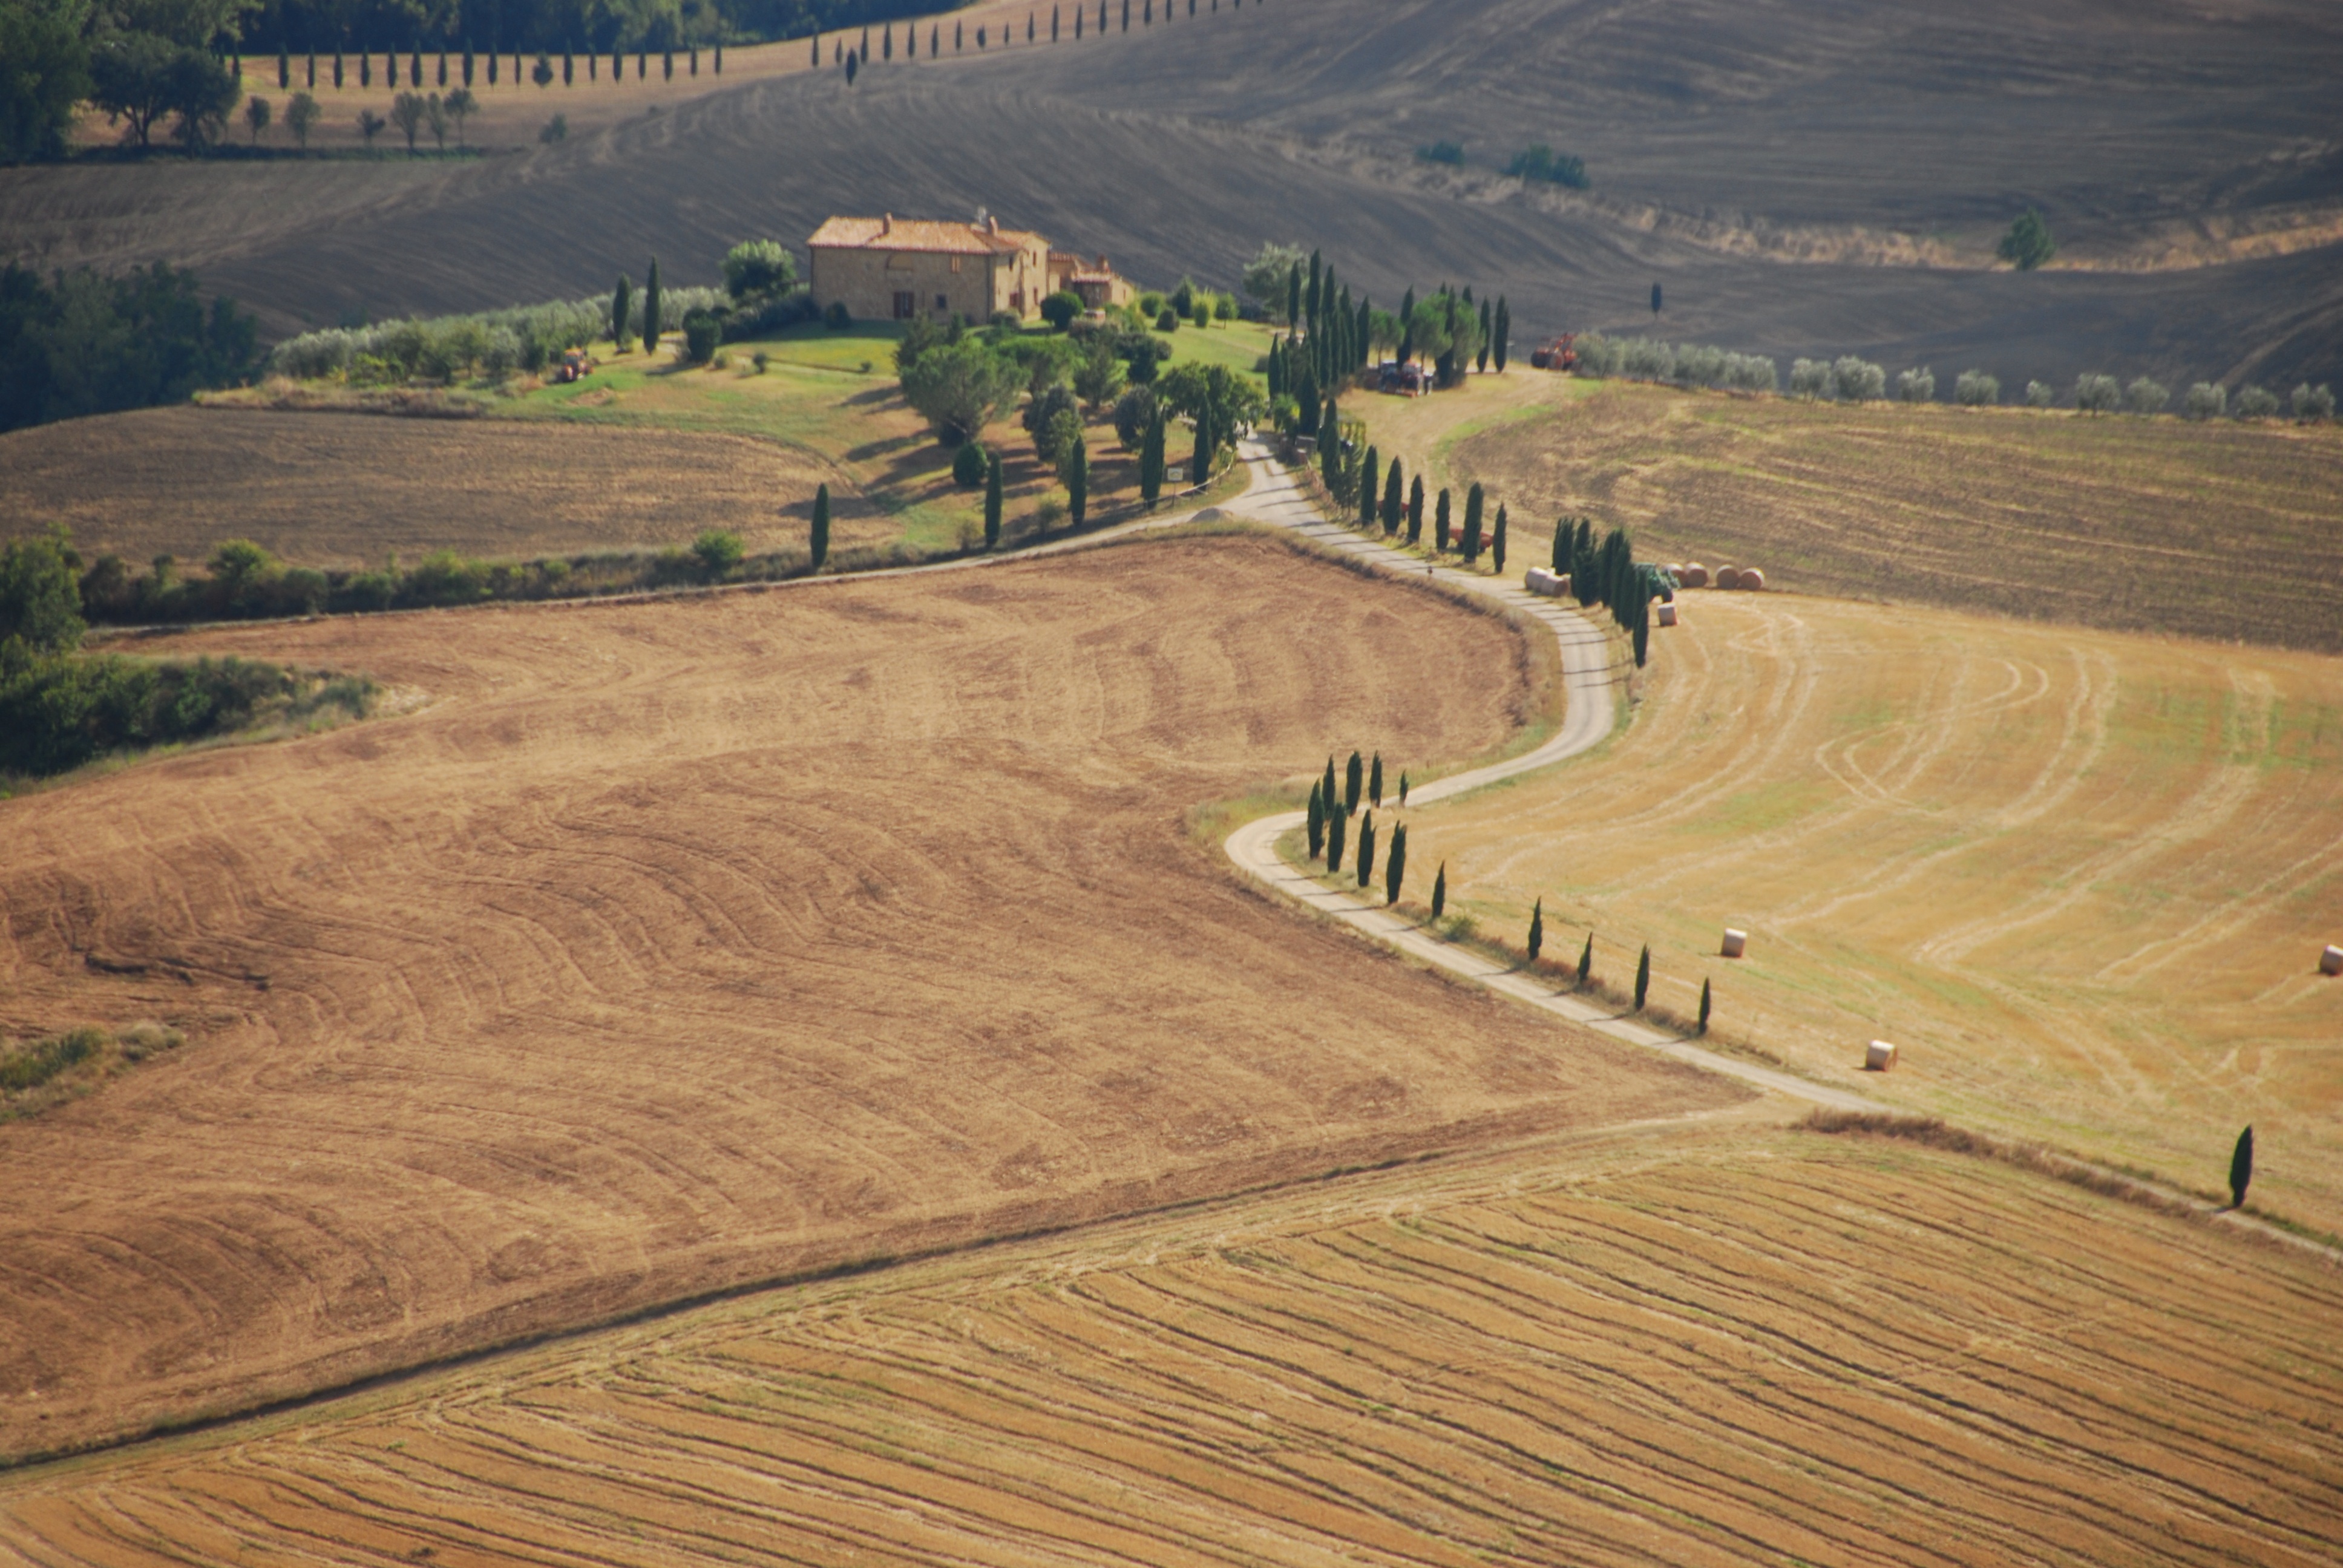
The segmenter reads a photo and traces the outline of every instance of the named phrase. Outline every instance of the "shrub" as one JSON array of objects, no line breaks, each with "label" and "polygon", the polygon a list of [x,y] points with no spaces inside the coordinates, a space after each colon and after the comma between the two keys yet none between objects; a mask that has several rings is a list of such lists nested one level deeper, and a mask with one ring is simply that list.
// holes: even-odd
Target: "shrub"
[{"label": "shrub", "polygon": [[2335,410],[2335,397],[2330,388],[2323,384],[2315,387],[2305,382],[2295,387],[2291,400],[2294,412],[2298,418],[2307,420],[2321,420],[2332,417]]},{"label": "shrub", "polygon": [[1114,401],[1119,396],[1125,382],[1126,373],[1111,342],[1103,338],[1093,338],[1086,354],[1076,366],[1073,377],[1073,389],[1084,406],[1095,408]]},{"label": "shrub", "polygon": [[701,532],[694,540],[691,549],[706,577],[711,580],[719,580],[739,567],[744,556],[744,545],[739,534],[712,529]]},{"label": "shrub", "polygon": [[1970,407],[1992,406],[1999,401],[2000,385],[1996,377],[1979,370],[1961,372],[1956,382],[1956,401],[1961,405]]},{"label": "shrub", "polygon": [[98,1029],[84,1027],[53,1038],[31,1041],[0,1057],[0,1091],[17,1093],[37,1087],[98,1054],[107,1039]]},{"label": "shrub", "polygon": [[985,449],[973,440],[964,442],[955,453],[951,467],[953,481],[960,489],[971,489],[984,484],[989,467]]},{"label": "shrub", "polygon": [[2122,395],[2120,386],[2114,377],[2097,373],[2085,373],[2077,377],[2074,393],[2075,406],[2080,412],[2101,413],[2112,411],[2119,406]]},{"label": "shrub", "polygon": [[1154,323],[1154,330],[1167,334],[1176,333],[1180,325],[1180,315],[1174,308],[1167,305],[1158,315]]},{"label": "shrub", "polygon": [[770,357],[767,351],[760,349],[754,352],[751,357],[751,363],[756,373],[759,375],[767,374],[770,362]]},{"label": "shrub", "polygon": [[2239,419],[2260,419],[2274,417],[2279,411],[2280,404],[2276,395],[2257,385],[2250,385],[2241,387],[2235,401],[2235,415]]},{"label": "shrub", "polygon": [[1417,146],[1416,155],[1419,160],[1452,166],[1461,166],[1464,161],[1464,150],[1463,145],[1453,141],[1441,140]]},{"label": "shrub", "polygon": [[1212,297],[1212,310],[1213,319],[1221,321],[1237,320],[1239,313],[1237,305],[1233,296],[1220,294]]},{"label": "shrub", "polygon": [[2029,380],[2026,387],[2025,400],[2027,407],[2036,408],[2048,408],[2055,406],[2056,398],[2055,389],[2047,383],[2038,380]]},{"label": "shrub", "polygon": [[[1039,459],[1063,476],[1067,464],[1081,447],[1082,426],[1079,414],[1071,407],[1061,407],[1054,409],[1035,435],[1035,447]],[[1077,523],[1081,519],[1077,512]]]},{"label": "shrub", "polygon": [[1582,158],[1572,155],[1556,155],[1544,144],[1534,144],[1516,155],[1506,166],[1504,173],[1528,180],[1554,183],[1574,188],[1584,188],[1588,183]]},{"label": "shrub", "polygon": [[832,331],[847,331],[852,325],[852,318],[843,302],[835,301],[823,311],[822,318],[826,327]]},{"label": "shrub", "polygon": [[1061,383],[1050,383],[1028,403],[1022,417],[1022,424],[1033,439],[1038,458],[1046,466],[1054,468],[1063,455],[1063,447],[1056,444],[1065,428],[1060,422],[1061,415],[1071,418],[1077,433],[1081,427],[1077,403],[1071,390]]},{"label": "shrub", "polygon": [[16,643],[31,653],[50,654],[76,648],[86,628],[82,616],[82,589],[73,572],[76,562],[63,533],[11,540],[0,553],[0,644]]},{"label": "shrub", "polygon": [[1061,289],[1046,297],[1040,304],[1039,313],[1052,328],[1061,332],[1067,330],[1075,319],[1084,314],[1081,297],[1069,290]]},{"label": "shrub", "polygon": [[2227,389],[2222,384],[2199,381],[2189,387],[2184,397],[2183,416],[2195,421],[2221,417],[2227,411]]},{"label": "shrub", "polygon": [[1875,401],[1885,397],[1885,377],[1883,368],[1851,355],[1835,359],[1833,365],[1833,381],[1837,397],[1844,401]]},{"label": "shrub", "polygon": [[2021,270],[2030,270],[2044,265],[2055,256],[2057,247],[2046,224],[2036,210],[2029,208],[2014,222],[1996,247],[1996,254]]},{"label": "shrub", "polygon": [[2125,405],[2136,416],[2150,416],[2162,411],[2170,402],[2169,389],[2145,376],[2135,379],[2125,390]]},{"label": "shrub", "polygon": [[1906,403],[1926,402],[1935,399],[1936,380],[1929,367],[1923,367],[1898,373],[1896,387],[1899,399]]},{"label": "shrub", "polygon": [[446,607],[477,603],[488,596],[488,569],[484,563],[466,558],[447,548],[428,554],[407,577],[402,596],[407,603],[420,607]]},{"label": "shrub", "polygon": [[[565,113],[558,113],[540,129],[538,138],[541,144],[551,145],[567,139],[568,128]],[[544,63],[540,60],[539,68],[544,70]]]},{"label": "shrub", "polygon": [[[1161,291],[1148,291],[1141,294],[1136,302],[1136,307],[1141,317],[1150,320],[1160,315],[1168,302],[1165,296]],[[1282,288],[1282,274],[1279,283]]]},{"label": "shrub", "polygon": [[699,309],[688,314],[682,322],[687,361],[693,364],[704,364],[709,361],[721,337],[722,325],[719,317],[710,310]]}]

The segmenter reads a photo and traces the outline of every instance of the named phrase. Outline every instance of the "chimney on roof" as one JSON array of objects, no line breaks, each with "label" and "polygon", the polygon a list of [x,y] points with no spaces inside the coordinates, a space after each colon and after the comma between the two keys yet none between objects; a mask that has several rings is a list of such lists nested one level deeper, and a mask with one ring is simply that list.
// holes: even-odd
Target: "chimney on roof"
[{"label": "chimney on roof", "polygon": [[1111,271],[1108,256],[1102,253],[1097,256],[1097,269],[1103,274]]},{"label": "chimney on roof", "polygon": [[882,216],[881,234],[891,234],[893,219],[890,212]]},{"label": "chimney on roof", "polygon": [[985,221],[988,233],[997,235],[1000,231],[1000,226],[996,216],[988,216]]}]

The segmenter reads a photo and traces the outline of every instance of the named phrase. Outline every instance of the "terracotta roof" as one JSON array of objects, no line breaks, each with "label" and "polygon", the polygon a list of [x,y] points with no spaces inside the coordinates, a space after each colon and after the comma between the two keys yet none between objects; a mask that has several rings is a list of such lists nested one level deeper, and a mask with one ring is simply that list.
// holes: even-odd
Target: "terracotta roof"
[{"label": "terracotta roof", "polygon": [[808,241],[808,246],[978,255],[1015,252],[1040,236],[1029,233],[1003,228],[995,231],[969,223],[870,217],[830,216]]}]

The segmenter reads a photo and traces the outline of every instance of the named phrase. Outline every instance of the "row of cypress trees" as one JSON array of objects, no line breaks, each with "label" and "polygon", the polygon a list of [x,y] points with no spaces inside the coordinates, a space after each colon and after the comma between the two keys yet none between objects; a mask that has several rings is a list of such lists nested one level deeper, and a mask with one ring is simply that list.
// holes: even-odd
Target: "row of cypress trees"
[{"label": "row of cypress trees", "polygon": [[[1173,20],[1178,0],[1139,0],[1136,14],[1131,0],[1121,0],[1121,32],[1130,33],[1135,18],[1141,28],[1152,26],[1159,10],[1164,23]],[[861,29],[859,48],[848,50],[842,34],[832,35],[832,65],[845,67],[850,80],[874,57],[872,35],[867,25]],[[885,23],[877,45],[877,59],[891,62],[895,52],[895,28]],[[1083,39],[1091,19],[1086,3],[1072,5],[1071,38]],[[1056,44],[1067,32],[1063,5],[1052,5],[1048,39]],[[907,60],[918,59],[919,45],[916,23],[906,23],[903,32],[903,50]],[[1094,29],[1101,37],[1110,31],[1110,0],[1099,0]],[[929,58],[940,58],[943,51],[940,23],[931,24],[928,44]],[[956,54],[964,52],[970,38],[964,22],[956,20],[951,49]],[[1198,16],[1202,5],[1217,15],[1222,0],[1185,0],[1188,16]],[[1038,8],[1029,12],[1024,30],[1026,44],[1039,41]],[[992,34],[988,25],[975,28],[975,46],[981,51],[989,47]],[[822,65],[820,32],[811,36],[811,65],[818,69]],[[1002,23],[997,34],[1003,47],[1011,45],[1014,35],[1012,25]],[[1231,10],[1241,9],[1243,0],[1229,0]]]},{"label": "row of cypress trees", "polygon": [[[575,85],[576,53],[564,49],[557,73],[550,51],[538,51],[536,65],[526,74],[541,87],[550,85],[557,75],[564,86]],[[468,88],[478,85],[480,57],[468,46],[458,55],[460,85]],[[424,53],[417,47],[407,51],[406,81],[410,87],[422,87],[425,79]],[[401,78],[400,50],[383,51],[383,74],[386,87],[397,88]],[[277,86],[290,89],[293,74],[290,52],[280,48],[277,62]],[[373,56],[370,51],[357,53],[358,85],[364,89],[372,87]],[[345,85],[345,55],[337,49],[330,55],[330,83],[337,90]],[[450,85],[450,51],[437,51],[436,85],[444,88]],[[499,52],[485,55],[485,82],[490,87],[499,84]],[[626,50],[614,48],[608,55],[614,85],[623,81]],[[314,90],[318,81],[318,55],[312,51],[306,55],[306,86]],[[524,51],[517,49],[510,54],[512,85],[518,86],[524,81]],[[662,50],[663,80],[674,79],[677,50]],[[689,75],[698,77],[700,65],[700,48],[689,45],[686,51]],[[586,54],[588,82],[598,81],[599,51]],[[637,50],[637,80],[648,78],[649,51]],[[723,45],[713,45],[713,74],[721,75]]]},{"label": "row of cypress trees", "polygon": [[1614,622],[1630,634],[1636,665],[1642,668],[1647,662],[1651,601],[1654,595],[1672,601],[1676,584],[1662,567],[1634,560],[1630,538],[1624,529],[1611,528],[1597,545],[1594,539],[1592,519],[1564,518],[1557,521],[1553,548],[1554,570],[1570,572],[1573,592],[1584,608],[1600,603],[1611,611]]}]

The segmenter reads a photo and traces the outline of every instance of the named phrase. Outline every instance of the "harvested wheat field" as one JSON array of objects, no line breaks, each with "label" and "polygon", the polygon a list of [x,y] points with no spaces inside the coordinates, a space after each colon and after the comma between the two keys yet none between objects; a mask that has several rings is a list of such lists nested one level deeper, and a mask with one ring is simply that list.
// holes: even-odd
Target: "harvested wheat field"
[{"label": "harvested wheat field", "polygon": [[[1930,603],[2024,618],[2343,652],[2343,427],[2128,417],[1740,398],[1614,383],[1554,407],[1461,436],[1445,455],[1459,484],[1479,479],[1544,530],[1564,511],[1630,528],[1643,558],[1761,564],[1770,583],[1818,594]],[[1554,393],[1531,387],[1520,396],[1545,403]]]},{"label": "harvested wheat field", "polygon": [[[1413,817],[1411,863],[1448,863],[1450,906],[1515,943],[1542,896],[1548,952],[1574,962],[1589,926],[1598,934],[1597,977],[1624,987],[1644,942],[1654,950],[1654,1000],[1688,1018],[1704,976],[1715,982],[1717,1027],[1822,1078],[1964,1121],[2008,1128],[2215,1191],[2240,1126],[2257,1127],[2256,1202],[2326,1231],[2343,1228],[2343,986],[2316,972],[2321,946],[2343,931],[2343,663],[2319,654],[2229,648],[1789,596],[1686,593],[1681,627],[1657,633],[1642,700],[1626,729],[1598,755]],[[1894,1074],[1860,1074],[1865,1042],[1880,1037],[1902,1048]],[[1716,957],[1726,926],[1750,931],[1745,960]]]},{"label": "harvested wheat field", "polygon": [[803,547],[815,487],[830,481],[837,499],[833,538],[840,549],[895,539],[899,528],[808,453],[776,443],[726,435],[585,426],[528,427],[504,422],[180,407],[69,421],[0,435],[0,532],[29,532],[63,521],[86,556],[110,550],[140,566],[164,552],[197,563],[223,539],[246,537],[297,563],[323,567],[377,566],[391,553],[411,561],[439,548],[498,558],[679,547],[708,528],[732,530],[752,549]]},{"label": "harvested wheat field", "polygon": [[[0,1451],[22,1454],[291,1393],[494,1342],[803,1270],[1101,1215],[1477,1140],[1719,1107],[1742,1091],[1550,1026],[1405,968],[1240,888],[1182,826],[1186,807],[1314,768],[1338,746],[1459,756],[1502,742],[1533,702],[1524,648],[1503,624],[1428,595],[1395,592],[1257,538],[1127,545],[1033,564],[637,604],[410,614],[215,631],[151,646],[359,670],[430,699],[421,711],[291,743],[183,755],[0,804],[5,1032],[158,1016],[192,1037],[166,1060],[35,1121],[0,1128],[0,1185],[45,1196],[0,1218]],[[1470,694],[1443,693],[1390,653],[1414,646],[1469,657],[1493,676]]]},{"label": "harvested wheat field", "polygon": [[1557,1141],[752,1298],[483,1363],[340,1403],[0,1482],[0,1528],[25,1563],[607,1563],[626,1568],[745,1562],[1201,1564],[1751,1563],[1906,1564],[2322,1563],[2343,1532],[2343,1363],[2325,1330],[2343,1309],[2343,1278],[2323,1261],[1994,1165],[1905,1144],[1725,1128]]}]

